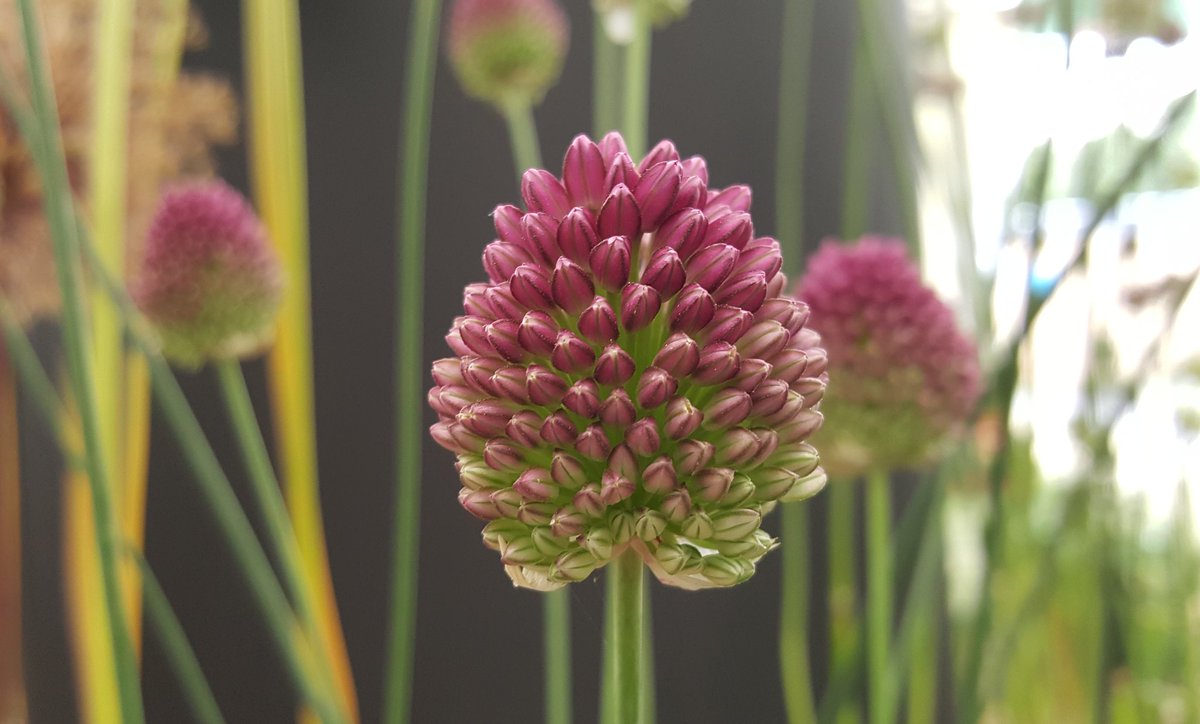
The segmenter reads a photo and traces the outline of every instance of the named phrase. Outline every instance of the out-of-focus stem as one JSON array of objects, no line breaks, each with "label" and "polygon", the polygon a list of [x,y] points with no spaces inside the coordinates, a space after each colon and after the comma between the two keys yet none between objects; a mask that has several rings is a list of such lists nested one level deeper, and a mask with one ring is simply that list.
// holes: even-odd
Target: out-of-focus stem
[{"label": "out-of-focus stem", "polygon": [[396,341],[395,364],[396,396],[396,482],[387,660],[383,721],[389,724],[408,722],[410,717],[417,588],[421,468],[425,405],[422,377],[425,210],[432,103],[441,0],[414,0],[410,8],[409,49],[401,141],[401,158],[398,167]]},{"label": "out-of-focus stem", "polygon": [[635,0],[634,11],[635,24],[632,41],[625,47],[624,72],[624,96],[621,128],[631,157],[638,159],[647,151],[648,117],[650,86],[651,47],[652,31],[649,18],[649,0]]},{"label": "out-of-focus stem", "polygon": [[530,168],[540,168],[542,164],[538,135],[532,106],[525,102],[515,102],[504,105],[504,115],[508,129],[518,184],[520,184],[523,173]]},{"label": "out-of-focus stem", "polygon": [[780,632],[780,660],[785,702],[789,721],[793,724],[804,724],[816,721],[816,715],[808,650],[808,594],[809,590],[808,529],[808,511],[803,503],[785,505],[782,510],[783,568]]},{"label": "out-of-focus stem", "polygon": [[[836,681],[838,677],[845,674],[859,644],[856,585],[855,484],[853,480],[833,480],[828,486],[829,507],[827,519],[829,571],[828,602],[830,629],[830,682]],[[835,713],[839,721],[853,721],[857,718],[849,713],[843,720],[841,710]]]},{"label": "out-of-focus stem", "polygon": [[611,39],[606,32],[603,14],[598,11],[593,14],[593,132],[597,138],[608,132],[618,128],[624,116],[621,105],[622,55],[620,48]]},{"label": "out-of-focus stem", "polygon": [[23,721],[27,717],[22,660],[21,608],[21,535],[19,439],[17,419],[16,373],[10,362],[6,343],[0,338],[0,721]]},{"label": "out-of-focus stem", "polygon": [[615,606],[615,626],[609,630],[615,655],[615,689],[616,721],[628,724],[638,724],[640,711],[640,688],[644,685],[641,661],[644,582],[643,564],[637,552],[629,547],[609,567],[609,595],[613,598]]},{"label": "out-of-focus stem", "polygon": [[869,721],[873,724],[890,724],[892,707],[887,677],[892,615],[890,478],[886,471],[873,471],[868,475],[866,516],[868,574],[867,589],[867,648],[869,697],[868,701]]},{"label": "out-of-focus stem", "polygon": [[797,270],[804,255],[804,165],[806,153],[807,108],[814,0],[786,0],[783,14],[776,152],[776,230],[785,250],[784,257],[789,275]]},{"label": "out-of-focus stem", "polygon": [[855,39],[855,48],[852,54],[852,72],[848,113],[843,151],[843,186],[841,220],[841,233],[844,240],[857,239],[866,229],[866,223],[870,163],[873,139],[868,130],[872,127],[868,122],[874,106],[871,90],[870,72],[865,57],[864,40],[860,37]]}]

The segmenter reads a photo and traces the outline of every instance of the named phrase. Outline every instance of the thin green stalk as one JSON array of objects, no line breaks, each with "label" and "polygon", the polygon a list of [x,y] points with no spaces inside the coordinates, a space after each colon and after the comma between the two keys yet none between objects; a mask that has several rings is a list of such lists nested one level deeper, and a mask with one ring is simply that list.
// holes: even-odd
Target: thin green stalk
[{"label": "thin green stalk", "polygon": [[423,321],[425,214],[428,156],[441,0],[415,0],[411,6],[405,101],[398,180],[397,258],[396,415],[396,484],[388,645],[383,722],[394,724],[410,721],[415,623],[417,601],[420,494],[425,405],[423,383]]},{"label": "thin green stalk", "polygon": [[[32,344],[13,315],[6,301],[0,297],[0,324],[3,328],[4,341],[10,361],[18,373],[25,391],[52,434],[59,447],[67,454],[70,448],[63,427],[65,408],[56,388],[42,365]],[[81,469],[85,466],[82,459],[77,453],[71,453],[75,465]]]},{"label": "thin green stalk", "polygon": [[[934,613],[939,591],[939,574],[942,558],[941,509],[945,482],[938,480],[927,482],[932,498],[921,519],[921,525],[915,528],[898,530],[898,543],[910,537],[919,537],[918,549],[910,575],[905,576],[906,566],[898,556],[896,570],[892,577],[893,585],[905,580],[908,586],[896,635],[892,639],[892,654],[889,659],[887,690],[892,702],[896,701],[906,676],[911,675],[908,722],[933,721],[936,713],[937,661],[937,629]],[[904,524],[910,523],[906,510]]]},{"label": "thin green stalk", "polygon": [[[858,623],[856,586],[855,483],[849,480],[833,480],[829,486],[828,535],[829,578],[828,597],[830,639],[830,682],[836,682],[848,671],[861,640]],[[840,705],[834,716],[841,713]]]},{"label": "thin green stalk", "polygon": [[[646,587],[643,599],[642,654],[642,661],[643,679],[648,682],[654,681],[653,674],[655,670],[655,660],[652,611],[650,590]],[[657,717],[657,710],[656,687],[652,685],[647,685],[642,687],[640,699],[640,719],[639,724],[655,724]],[[650,580],[650,575],[647,571],[644,575],[647,586]]]},{"label": "thin green stalk", "polygon": [[621,123],[623,116],[621,105],[622,54],[619,47],[610,39],[605,29],[602,13],[598,11],[593,14],[593,132],[598,138],[610,131],[617,129]]},{"label": "thin green stalk", "polygon": [[640,711],[640,690],[644,684],[641,658],[643,615],[643,594],[644,584],[643,565],[638,553],[631,548],[627,548],[609,567],[609,594],[614,600],[615,626],[609,630],[615,655],[614,680],[614,700],[616,707],[616,721],[626,724],[638,724]]},{"label": "thin green stalk", "polygon": [[621,129],[631,156],[636,160],[647,152],[648,122],[652,31],[649,18],[649,0],[635,0],[635,27],[632,41],[625,48],[624,73],[624,96]]},{"label": "thin green stalk", "polygon": [[782,23],[779,100],[776,148],[776,231],[785,250],[784,258],[789,275],[797,270],[805,251],[804,228],[804,176],[809,78],[815,0],[785,0]]},{"label": "thin green stalk", "polygon": [[868,572],[867,591],[867,647],[869,696],[868,701],[869,723],[874,724],[889,724],[891,717],[891,698],[888,691],[887,672],[891,633],[892,598],[891,561],[890,479],[887,471],[877,470],[869,474],[867,484],[866,528]]},{"label": "thin green stalk", "polygon": [[174,375],[158,350],[147,323],[134,306],[124,289],[106,271],[85,238],[83,245],[93,274],[117,305],[130,340],[135,348],[146,358],[152,386],[159,406],[182,451],[202,494],[247,582],[299,696],[327,722],[344,721],[329,694],[313,676],[313,648],[320,645],[296,635],[297,624],[290,604],[207,438]]},{"label": "thin green stalk", "polygon": [[[543,594],[544,705],[546,721],[552,724],[568,724],[571,720],[572,705],[571,688],[571,647],[570,602],[568,591],[564,588]],[[542,167],[539,141],[531,105],[526,103],[505,105],[504,114],[508,128],[518,185],[526,169]]]},{"label": "thin green stalk", "polygon": [[194,719],[202,724],[221,724],[225,721],[185,632],[162,588],[145,558],[135,549],[129,549],[128,554],[137,564],[141,574],[145,609],[169,665],[173,670],[181,686],[183,695],[191,710]]},{"label": "thin green stalk", "polygon": [[852,57],[852,75],[850,83],[850,101],[844,135],[845,149],[843,155],[843,187],[841,217],[841,233],[844,241],[856,238],[866,231],[868,187],[870,178],[870,163],[873,138],[868,131],[874,107],[869,67],[866,61],[863,38],[855,38],[855,47]]},{"label": "thin green stalk", "polygon": [[83,297],[84,287],[75,225],[73,201],[60,137],[57,108],[32,0],[19,2],[33,113],[37,122],[21,129],[42,177],[44,210],[51,230],[58,280],[63,301],[62,321],[69,373],[80,416],[88,477],[93,500],[93,510],[105,603],[111,615],[110,630],[122,720],[134,724],[144,721],[138,669],[125,615],[116,560],[117,522],[114,515],[108,473],[99,421],[92,356]]},{"label": "thin green stalk", "polygon": [[804,504],[787,504],[782,509],[783,570],[780,633],[780,663],[788,720],[794,724],[807,724],[816,720],[815,702],[812,690],[807,631],[808,625],[809,564],[808,557],[808,510]]},{"label": "thin green stalk", "polygon": [[531,168],[540,168],[542,165],[540,147],[532,105],[528,103],[513,102],[503,105],[503,112],[508,128],[513,157],[516,168],[516,177],[519,184],[525,171]]}]

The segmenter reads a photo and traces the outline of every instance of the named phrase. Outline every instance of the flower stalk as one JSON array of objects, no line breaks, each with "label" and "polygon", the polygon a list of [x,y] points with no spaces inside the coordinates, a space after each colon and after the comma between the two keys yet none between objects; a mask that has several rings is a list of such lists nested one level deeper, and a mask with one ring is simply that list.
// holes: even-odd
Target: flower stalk
[{"label": "flower stalk", "polygon": [[866,513],[868,574],[867,597],[868,721],[872,724],[890,724],[892,708],[887,674],[891,632],[892,607],[891,526],[890,477],[885,470],[874,470],[868,476],[866,486]]},{"label": "flower stalk", "polygon": [[644,575],[642,561],[639,555],[632,549],[628,549],[614,561],[609,578],[610,594],[615,602],[608,635],[612,637],[616,663],[615,672],[615,685],[616,721],[636,723],[640,721],[642,688],[645,684],[642,668]]}]

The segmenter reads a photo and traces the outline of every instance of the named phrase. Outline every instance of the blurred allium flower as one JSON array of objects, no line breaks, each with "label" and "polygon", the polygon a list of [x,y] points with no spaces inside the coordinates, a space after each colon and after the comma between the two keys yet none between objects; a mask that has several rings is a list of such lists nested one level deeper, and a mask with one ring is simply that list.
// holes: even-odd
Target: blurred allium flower
[{"label": "blurred allium flower", "polygon": [[[131,87],[129,177],[130,181],[128,239],[141,240],[163,183],[184,177],[212,176],[211,147],[236,141],[237,103],[226,81],[184,72],[173,79],[161,72],[166,16],[163,2],[138,2],[134,38]],[[49,230],[42,212],[40,183],[33,160],[6,111],[0,103],[0,290],[23,322],[57,314],[59,300]],[[63,142],[73,188],[80,197],[87,196],[87,157],[92,139],[92,95],[96,0],[38,0],[58,106]],[[14,0],[0,0],[0,65],[10,78],[25,79],[21,25]],[[141,257],[139,244],[127,245],[131,265]]]},{"label": "blurred allium flower", "polygon": [[468,95],[491,103],[501,108],[510,105],[526,105],[538,102],[558,78],[566,55],[568,42],[568,22],[564,11],[555,0],[456,0],[451,12],[448,28],[449,56],[460,83]]},{"label": "blurred allium flower", "polygon": [[164,354],[182,364],[195,367],[209,360],[239,357],[257,352],[271,340],[282,290],[281,271],[277,257],[267,241],[264,228],[245,198],[221,181],[183,185],[164,194],[146,239],[143,265],[133,295],[162,338]]},{"label": "blurred allium flower", "polygon": [[[636,0],[593,0],[594,11],[599,14],[604,25],[605,32],[614,43],[627,44],[632,41],[636,23]],[[649,0],[648,9],[652,25],[656,27],[664,27],[686,16],[693,0]]]},{"label": "blurred allium flower", "polygon": [[543,591],[583,579],[628,547],[635,549],[663,582],[690,589],[737,584],[753,574],[756,561],[777,543],[759,526],[778,500],[800,500],[817,492],[826,480],[816,450],[805,441],[823,422],[817,407],[825,388],[826,357],[816,334],[805,327],[808,308],[786,295],[779,244],[771,238],[756,238],[749,213],[750,190],[744,186],[708,188],[706,163],[698,156],[681,161],[674,145],[664,140],[637,164],[628,156],[622,138],[614,132],[598,143],[577,136],[565,155],[561,179],[546,170],[530,169],[521,181],[525,210],[503,204],[492,213],[497,237],[482,253],[488,280],[465,288],[463,309],[446,338],[456,356],[435,361],[429,401],[440,418],[430,431],[437,442],[457,455],[462,507],[485,521],[484,544],[498,551],[514,583]]},{"label": "blurred allium flower", "polygon": [[855,475],[873,468],[891,469],[917,466],[929,462],[938,452],[939,444],[962,428],[981,393],[978,357],[974,344],[958,331],[952,310],[923,285],[917,268],[909,261],[903,242],[866,236],[856,244],[847,246],[828,240],[810,260],[797,294],[811,309],[813,326],[819,330],[828,352],[834,382],[823,405],[830,418],[819,437],[824,462],[832,475]]}]

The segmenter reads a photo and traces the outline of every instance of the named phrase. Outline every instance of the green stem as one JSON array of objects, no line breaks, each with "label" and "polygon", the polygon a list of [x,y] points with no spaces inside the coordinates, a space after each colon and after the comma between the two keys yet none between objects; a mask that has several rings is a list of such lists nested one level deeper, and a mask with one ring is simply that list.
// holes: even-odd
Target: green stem
[{"label": "green stem", "polygon": [[593,132],[597,138],[617,128],[621,123],[623,116],[621,105],[622,54],[619,47],[610,39],[604,27],[603,14],[598,11],[593,14]]},{"label": "green stem", "polygon": [[150,567],[138,550],[132,548],[127,551],[140,568],[146,612],[169,665],[173,670],[181,686],[183,695],[191,709],[194,719],[202,724],[221,724],[225,721],[185,632],[174,612],[166,595]]},{"label": "green stem", "polygon": [[834,480],[829,486],[828,536],[829,574],[828,600],[831,642],[831,674],[844,666],[856,647],[857,629],[855,570],[855,484],[850,480]]},{"label": "green stem", "polygon": [[892,718],[887,675],[892,611],[890,491],[890,481],[887,471],[878,470],[870,472],[867,482],[867,504],[866,527],[868,571],[867,592],[867,646],[869,701],[869,723],[874,724],[888,724]]},{"label": "green stem", "polygon": [[5,346],[11,363],[18,373],[25,391],[29,394],[34,407],[42,417],[64,455],[75,468],[84,469],[84,462],[77,452],[72,450],[63,428],[63,421],[66,415],[65,408],[56,388],[41,363],[31,342],[12,314],[6,301],[0,297],[0,324],[3,328]]},{"label": "green stem", "polygon": [[617,721],[623,724],[637,724],[639,718],[641,689],[643,682],[641,654],[642,644],[644,578],[641,557],[631,548],[627,548],[610,566],[609,594],[614,602],[614,625],[609,631],[614,653],[614,699]]},{"label": "green stem", "polygon": [[783,15],[776,153],[776,231],[785,250],[784,258],[790,275],[796,271],[804,254],[804,168],[807,120],[807,108],[814,0],[785,0]]},{"label": "green stem", "polygon": [[508,128],[514,161],[516,168],[516,176],[519,185],[525,171],[531,168],[542,168],[540,147],[532,105],[528,103],[512,102],[503,105],[503,112]]},{"label": "green stem", "polygon": [[789,721],[793,724],[804,724],[817,720],[812,689],[807,632],[808,624],[809,563],[808,558],[808,509],[802,504],[784,505],[782,510],[783,570],[780,633],[780,660],[785,700]]},{"label": "green stem", "polygon": [[50,227],[62,301],[63,333],[71,382],[81,422],[105,603],[110,615],[110,630],[122,720],[128,724],[145,721],[137,663],[127,625],[116,563],[117,522],[115,518],[99,421],[92,356],[83,297],[83,281],[72,196],[60,137],[58,113],[32,0],[21,0],[19,4],[36,128],[22,128],[42,178],[44,210]]},{"label": "green stem", "polygon": [[624,78],[624,96],[621,129],[631,156],[637,160],[647,152],[649,94],[650,88],[651,44],[652,31],[649,19],[649,0],[635,0],[635,26],[633,38],[625,49]]},{"label": "green stem", "polygon": [[396,382],[396,488],[393,545],[391,603],[383,722],[394,724],[410,721],[417,582],[421,474],[425,406],[422,365],[425,217],[428,156],[441,0],[416,0],[411,6],[402,149],[398,183],[397,293]]},{"label": "green stem", "polygon": [[851,240],[861,235],[866,229],[867,204],[872,138],[869,133],[870,125],[867,120],[872,116],[874,103],[871,94],[871,80],[866,59],[863,38],[855,38],[855,47],[852,57],[851,97],[846,124],[845,145],[843,156],[843,187],[841,217],[841,234],[844,240]]}]

